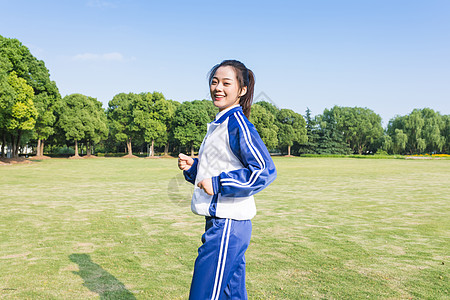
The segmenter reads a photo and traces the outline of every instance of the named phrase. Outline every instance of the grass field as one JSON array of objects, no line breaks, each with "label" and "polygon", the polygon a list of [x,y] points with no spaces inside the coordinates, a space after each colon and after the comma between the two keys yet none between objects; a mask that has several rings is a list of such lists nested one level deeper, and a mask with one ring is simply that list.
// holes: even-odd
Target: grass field
[{"label": "grass field", "polygon": [[[378,160],[339,158],[275,158],[279,178],[268,188],[255,196],[259,213],[253,220],[252,242],[247,252],[247,284],[249,299],[450,299],[450,160]],[[204,225],[204,218],[191,214],[189,204],[192,186],[185,182],[176,167],[176,159],[83,159],[82,160],[54,159],[19,165],[0,165],[0,299],[187,299],[193,266]]]}]

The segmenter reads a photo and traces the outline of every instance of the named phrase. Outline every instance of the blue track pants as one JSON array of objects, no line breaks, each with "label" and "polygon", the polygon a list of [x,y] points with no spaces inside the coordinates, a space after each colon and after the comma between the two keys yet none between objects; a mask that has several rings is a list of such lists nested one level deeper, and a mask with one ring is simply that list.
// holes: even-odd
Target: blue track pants
[{"label": "blue track pants", "polygon": [[248,247],[251,236],[252,225],[250,220],[241,221],[229,219],[223,219],[212,217],[207,217],[206,220],[205,232],[202,237],[203,244],[198,250],[198,256],[195,262],[194,272],[190,292],[189,300],[197,300],[210,299],[214,300],[223,299],[247,299],[247,294],[245,284],[245,252]]}]

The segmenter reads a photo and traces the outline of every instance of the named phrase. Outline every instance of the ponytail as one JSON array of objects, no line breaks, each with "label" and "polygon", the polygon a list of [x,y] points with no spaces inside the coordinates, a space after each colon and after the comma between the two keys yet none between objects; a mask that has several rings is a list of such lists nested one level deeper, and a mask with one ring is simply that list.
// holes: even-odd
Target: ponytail
[{"label": "ponytail", "polygon": [[251,110],[251,106],[253,101],[254,89],[255,82],[254,73],[249,69],[247,69],[248,77],[247,87],[247,91],[246,94],[241,97],[239,103],[243,110],[244,115],[249,119],[250,117]]},{"label": "ponytail", "polygon": [[249,69],[245,65],[239,61],[235,60],[224,60],[219,64],[215,65],[209,72],[209,84],[211,84],[213,78],[218,68],[224,66],[230,66],[234,68],[239,84],[240,90],[247,86],[246,94],[240,97],[239,103],[242,108],[244,115],[248,118],[250,118],[251,106],[253,101],[255,80],[254,73]]}]

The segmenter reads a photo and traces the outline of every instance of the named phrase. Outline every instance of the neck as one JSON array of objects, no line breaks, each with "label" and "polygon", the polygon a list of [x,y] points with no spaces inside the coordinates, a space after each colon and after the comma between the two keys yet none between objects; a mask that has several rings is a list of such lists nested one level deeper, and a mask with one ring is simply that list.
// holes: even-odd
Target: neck
[{"label": "neck", "polygon": [[239,98],[236,102],[229,106],[224,108],[219,108],[219,112],[221,112],[235,106],[240,104],[239,102]]}]

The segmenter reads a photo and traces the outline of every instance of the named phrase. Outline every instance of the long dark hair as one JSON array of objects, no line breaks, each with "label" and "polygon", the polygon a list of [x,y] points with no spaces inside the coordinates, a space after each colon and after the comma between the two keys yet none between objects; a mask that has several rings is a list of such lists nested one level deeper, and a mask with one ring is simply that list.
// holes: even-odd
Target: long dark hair
[{"label": "long dark hair", "polygon": [[236,60],[224,60],[219,64],[215,65],[208,74],[209,80],[209,84],[211,85],[212,80],[218,68],[225,66],[231,66],[235,71],[239,85],[240,91],[245,87],[247,87],[247,91],[246,94],[240,97],[239,103],[243,110],[244,115],[248,118],[250,118],[251,107],[253,100],[255,80],[254,73],[249,69],[241,62]]}]

